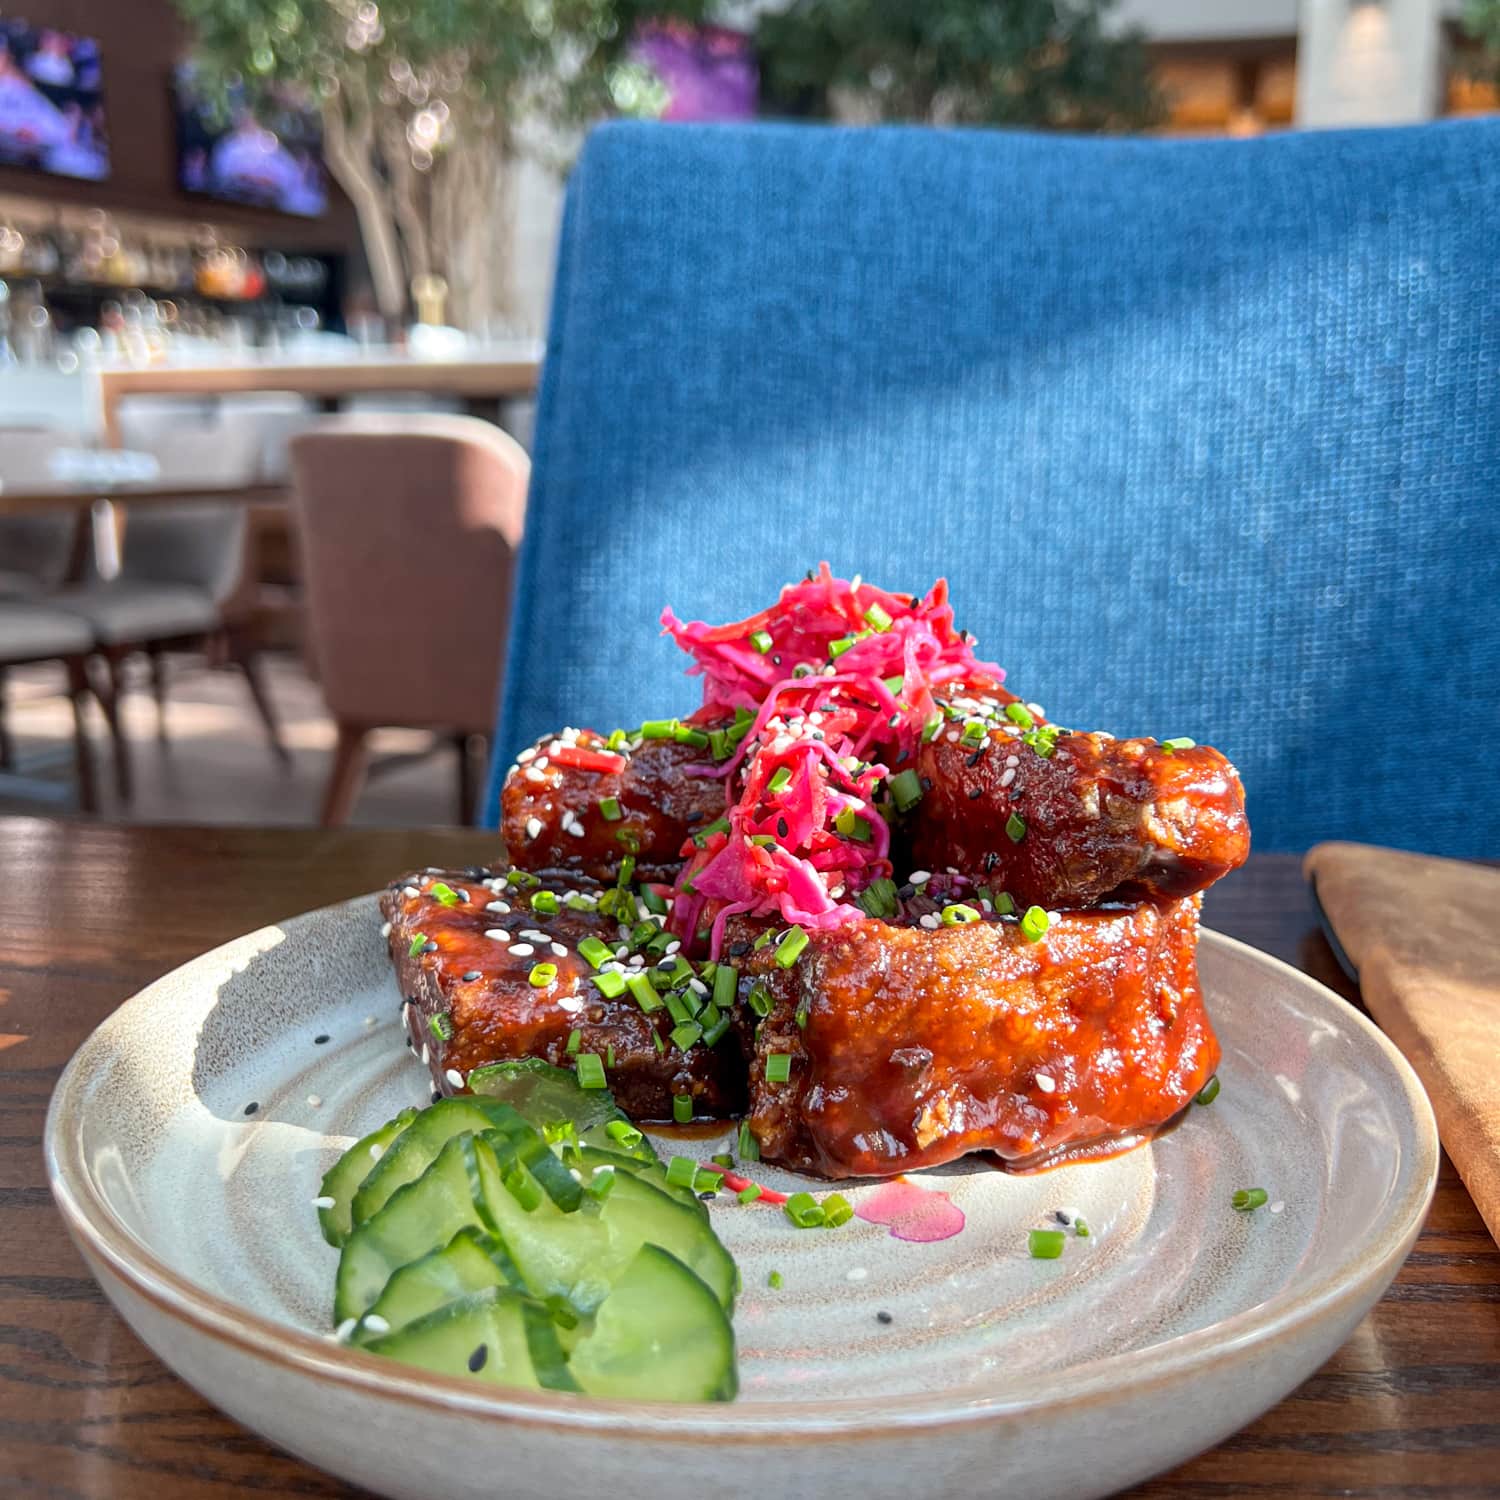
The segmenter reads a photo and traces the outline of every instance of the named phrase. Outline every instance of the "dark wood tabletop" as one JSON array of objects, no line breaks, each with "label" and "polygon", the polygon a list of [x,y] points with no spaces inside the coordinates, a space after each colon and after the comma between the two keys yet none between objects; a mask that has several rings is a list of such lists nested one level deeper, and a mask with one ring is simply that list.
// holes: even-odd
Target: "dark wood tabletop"
[{"label": "dark wood tabletop", "polygon": [[[354,1497],[363,1493],[283,1455],[218,1412],[164,1368],[113,1314],[68,1240],[45,1186],[41,1142],[46,1104],[59,1071],[90,1030],[127,996],[192,955],[262,924],[376,888],[393,873],[419,864],[470,864],[493,853],[494,835],[456,830],[390,832],[130,828],[0,818],[0,1495],[67,1500],[202,1500],[245,1495]],[[1433,1210],[1416,1248],[1386,1297],[1326,1366],[1277,1408],[1224,1444],[1130,1494],[1134,1497],[1351,1495],[1437,1499],[1500,1495],[1500,1255],[1446,1158]],[[1322,934],[1294,856],[1258,855],[1208,896],[1208,924],[1289,961],[1357,1002]]]}]

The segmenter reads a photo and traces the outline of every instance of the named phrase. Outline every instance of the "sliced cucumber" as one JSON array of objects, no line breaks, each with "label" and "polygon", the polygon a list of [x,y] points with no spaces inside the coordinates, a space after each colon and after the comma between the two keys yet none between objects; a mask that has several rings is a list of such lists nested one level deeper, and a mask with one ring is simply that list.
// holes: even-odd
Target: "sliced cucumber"
[{"label": "sliced cucumber", "polygon": [[417,1117],[417,1109],[405,1109],[393,1119],[359,1140],[344,1153],[324,1177],[320,1192],[323,1198],[333,1200],[332,1206],[318,1208],[320,1227],[325,1240],[336,1248],[343,1244],[352,1227],[352,1201],[362,1183],[394,1141]]},{"label": "sliced cucumber", "polygon": [[[468,1134],[452,1138],[418,1179],[401,1187],[377,1213],[355,1227],[342,1249],[336,1280],[335,1323],[361,1316],[377,1301],[394,1272],[446,1245],[466,1225],[489,1231],[493,1227],[477,1199],[483,1182],[479,1162],[487,1158],[492,1176],[499,1177],[491,1151]],[[533,1182],[536,1197],[544,1196]]]},{"label": "sliced cucumber", "polygon": [[733,1329],[723,1307],[699,1277],[668,1252],[648,1243],[637,1251],[597,1310],[592,1331],[575,1346],[568,1361],[573,1378],[586,1394],[605,1397],[675,1401],[728,1401],[737,1393],[737,1372]]},{"label": "sliced cucumber", "polygon": [[[364,1344],[426,1316],[446,1304],[491,1287],[524,1288],[521,1276],[502,1243],[472,1225],[461,1228],[446,1245],[396,1270],[353,1333],[354,1342]],[[368,1324],[380,1330],[377,1335]]]},{"label": "sliced cucumber", "polygon": [[515,1139],[529,1164],[535,1166],[545,1188],[560,1199],[564,1207],[576,1207],[581,1198],[578,1183],[555,1159],[538,1133],[531,1129],[517,1112],[501,1102],[454,1096],[435,1103],[401,1134],[362,1183],[352,1202],[352,1223],[357,1226],[372,1218],[402,1187],[417,1180],[452,1138],[464,1132],[477,1133],[498,1128]]},{"label": "sliced cucumber", "polygon": [[547,1309],[518,1291],[506,1288],[490,1288],[457,1300],[365,1346],[369,1350],[442,1375],[467,1375],[499,1385],[576,1390]]},{"label": "sliced cucumber", "polygon": [[[574,1074],[536,1057],[504,1061],[474,1070],[466,1081],[474,1094],[507,1102],[532,1126],[546,1135],[549,1129],[570,1123],[579,1141],[650,1162],[658,1160],[655,1151],[644,1134],[618,1139],[622,1128],[635,1132],[626,1116],[617,1108],[611,1091],[581,1089]],[[608,1128],[617,1125],[613,1135]]]},{"label": "sliced cucumber", "polygon": [[480,1151],[478,1161],[484,1201],[495,1233],[504,1241],[530,1290],[539,1297],[564,1296],[582,1312],[591,1313],[608,1294],[613,1283],[643,1243],[657,1244],[675,1255],[704,1280],[726,1309],[732,1305],[735,1283],[735,1263],[718,1240],[699,1205],[690,1208],[614,1162],[598,1161],[599,1154],[587,1149],[569,1154],[588,1183],[601,1172],[613,1172],[614,1183],[602,1201],[588,1198],[582,1211],[565,1215],[545,1200],[529,1211],[504,1187],[497,1158]]},{"label": "sliced cucumber", "polygon": [[574,1166],[585,1167],[611,1166],[626,1170],[691,1209],[706,1222],[708,1218],[708,1209],[690,1187],[682,1186],[668,1182],[666,1165],[659,1162],[644,1162],[634,1157],[594,1147],[585,1147],[580,1152],[571,1154],[567,1158]]}]

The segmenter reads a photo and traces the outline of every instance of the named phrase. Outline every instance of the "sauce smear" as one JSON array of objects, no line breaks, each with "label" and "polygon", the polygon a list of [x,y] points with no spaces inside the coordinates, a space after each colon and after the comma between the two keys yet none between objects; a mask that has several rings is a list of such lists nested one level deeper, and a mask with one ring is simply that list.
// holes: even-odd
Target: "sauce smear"
[{"label": "sauce smear", "polygon": [[926,1243],[944,1240],[958,1234],[966,1225],[964,1212],[943,1191],[925,1188],[899,1176],[879,1189],[855,1208],[855,1215],[864,1221],[889,1227],[892,1237],[909,1242]]}]

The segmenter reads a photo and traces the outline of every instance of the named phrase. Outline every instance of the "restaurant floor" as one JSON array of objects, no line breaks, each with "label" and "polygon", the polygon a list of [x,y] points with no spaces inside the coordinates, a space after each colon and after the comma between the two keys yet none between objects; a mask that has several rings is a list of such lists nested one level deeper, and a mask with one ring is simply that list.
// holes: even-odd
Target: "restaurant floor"
[{"label": "restaurant floor", "polygon": [[[135,787],[132,803],[122,804],[114,794],[109,744],[102,714],[91,704],[91,728],[100,793],[100,819],[110,822],[280,825],[315,825],[334,742],[334,730],[317,687],[294,655],[266,656],[268,683],[293,763],[285,770],[272,754],[242,679],[232,670],[210,670],[200,658],[174,657],[169,662],[168,741],[158,740],[156,712],[142,660],[134,663],[123,712],[131,745]],[[59,668],[11,669],[6,690],[7,718],[16,747],[17,770],[52,787],[53,799],[18,793],[9,779],[0,776],[0,814],[75,815],[70,799],[72,722]],[[390,827],[426,826],[453,822],[456,773],[453,750],[445,746],[433,753],[430,737],[418,731],[384,730],[371,738],[376,766],[350,818],[354,825]]]}]

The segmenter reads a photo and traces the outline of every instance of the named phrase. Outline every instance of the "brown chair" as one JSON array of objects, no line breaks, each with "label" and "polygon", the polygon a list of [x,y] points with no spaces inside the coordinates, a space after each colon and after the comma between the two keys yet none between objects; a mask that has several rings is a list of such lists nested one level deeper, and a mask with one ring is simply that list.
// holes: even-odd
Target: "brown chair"
[{"label": "brown chair", "polygon": [[377,727],[428,728],[450,739],[459,749],[458,822],[469,823],[478,809],[473,742],[492,728],[509,621],[515,558],[522,538],[530,463],[525,451],[503,431],[475,418],[451,416],[330,419],[291,442],[295,506],[308,610],[308,644],[339,737],[320,817],[325,827],[346,822],[365,775],[367,734]]}]

